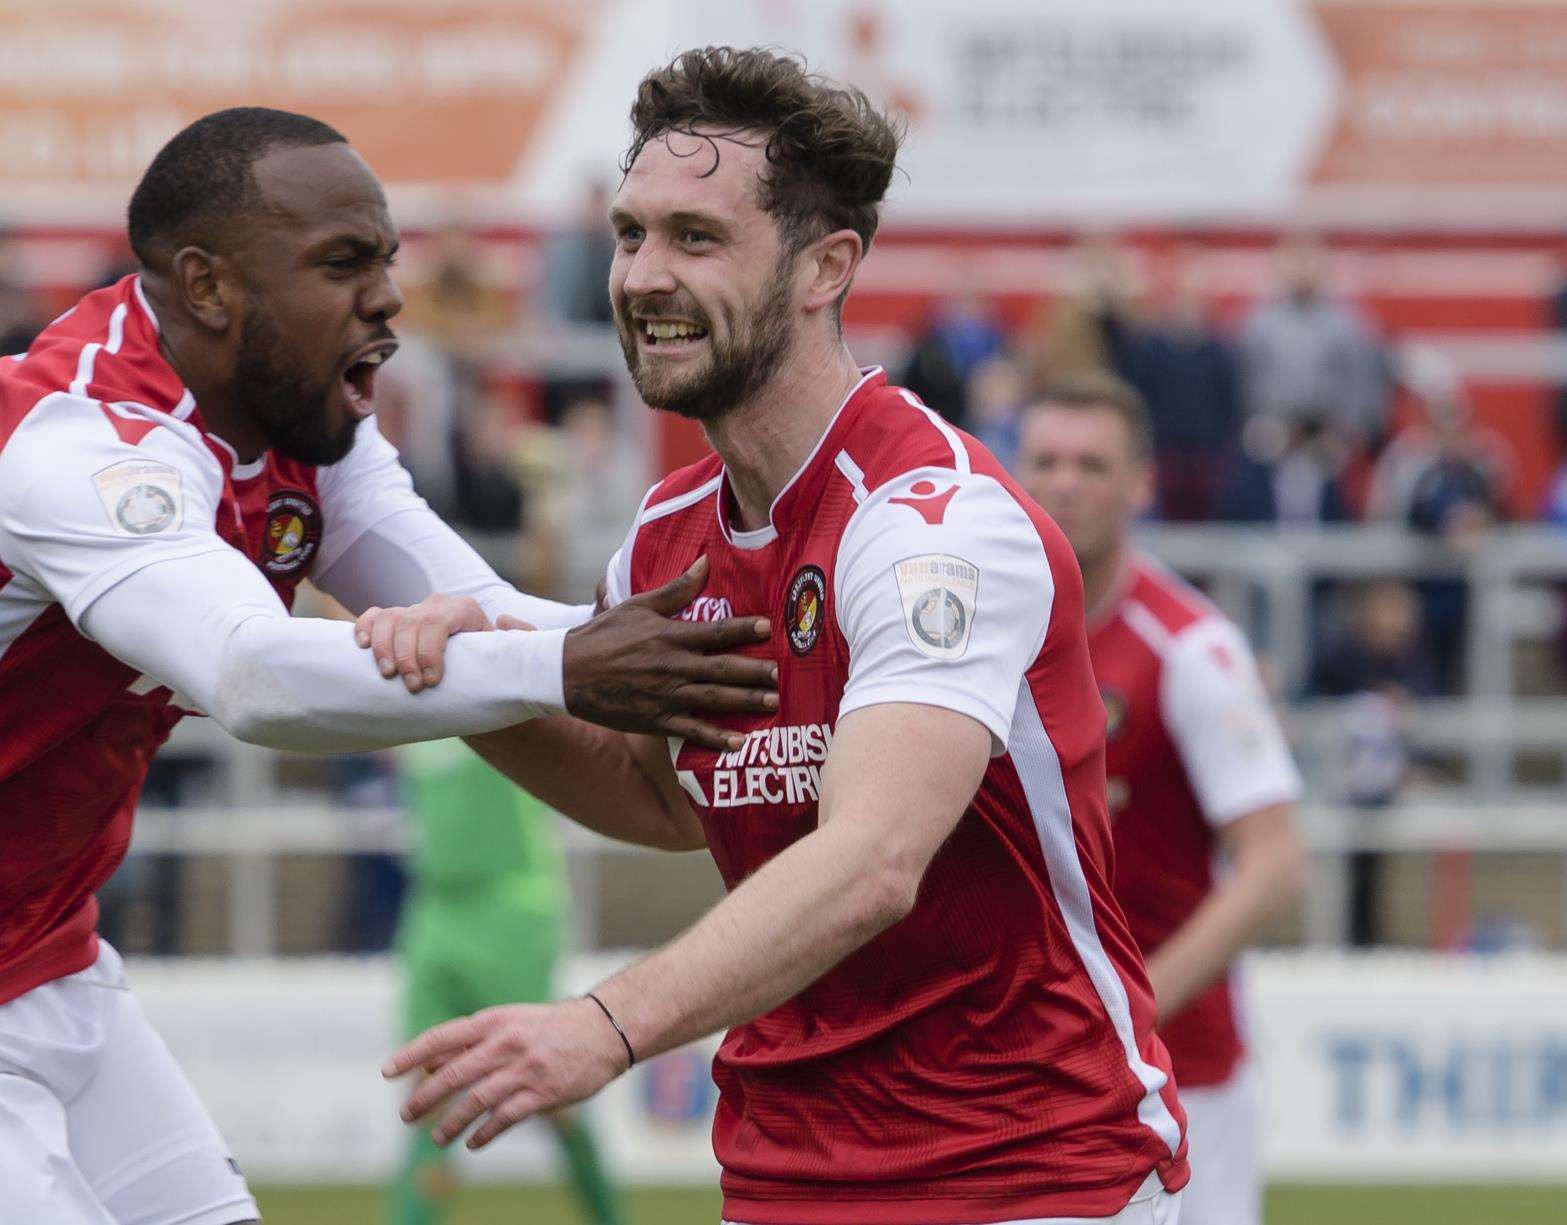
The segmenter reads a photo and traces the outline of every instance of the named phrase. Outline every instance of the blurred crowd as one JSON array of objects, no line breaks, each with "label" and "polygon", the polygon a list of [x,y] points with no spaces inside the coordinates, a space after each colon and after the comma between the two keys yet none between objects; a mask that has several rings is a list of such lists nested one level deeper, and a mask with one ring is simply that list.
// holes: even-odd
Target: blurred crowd
[{"label": "blurred crowd", "polygon": [[[1329,251],[1319,236],[1299,231],[1277,240],[1268,290],[1244,302],[1222,299],[1204,282],[1213,254],[1185,242],[1136,252],[1107,234],[1088,234],[1072,248],[1066,290],[1042,301],[1020,325],[977,296],[941,301],[906,338],[888,373],[1010,463],[1023,411],[1049,380],[1096,371],[1115,373],[1145,398],[1156,434],[1157,496],[1149,518],[1169,524],[1230,523],[1294,530],[1359,523],[1415,533],[1435,552],[1468,557],[1516,504],[1515,457],[1503,437],[1475,421],[1462,378],[1435,350],[1389,345],[1367,312],[1335,286]],[[437,510],[487,543],[488,559],[524,588],[569,601],[588,601],[657,467],[652,426],[623,378],[605,288],[613,252],[604,186],[588,185],[576,219],[524,250],[460,224],[416,236],[403,270],[408,304],[397,326],[404,349],[377,382],[378,421]],[[1457,578],[1385,579],[1356,584],[1320,583],[1314,594],[1309,667],[1302,689],[1281,698],[1347,698],[1337,798],[1370,811],[1389,804],[1422,767],[1403,734],[1413,702],[1463,693],[1469,589]],[[17,265],[17,244],[0,239],[0,354],[23,350],[57,307],[31,292]],[[359,882],[352,926],[373,946],[389,928],[395,888],[370,873]],[[346,802],[395,799],[384,762],[343,766],[327,783]],[[1352,887],[1355,934],[1372,939],[1375,861],[1366,859]],[[177,758],[153,773],[150,798],[179,804],[192,790]],[[1539,514],[1567,525],[1566,471]],[[124,252],[109,258],[97,283],[108,283],[131,269]],[[1555,305],[1567,330],[1566,289]]]}]

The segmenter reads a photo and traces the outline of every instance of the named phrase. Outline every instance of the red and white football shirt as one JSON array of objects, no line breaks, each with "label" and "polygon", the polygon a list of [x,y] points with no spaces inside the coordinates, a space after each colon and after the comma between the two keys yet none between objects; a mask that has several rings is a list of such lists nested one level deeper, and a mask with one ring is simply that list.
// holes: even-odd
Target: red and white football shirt
[{"label": "red and white football shirt", "polygon": [[242,466],[228,446],[204,431],[199,408],[159,351],[157,322],[134,276],[89,295],[42,334],[26,354],[0,358],[0,892],[0,1003],[92,964],[97,954],[95,893],[122,860],[147,763],[184,712],[176,696],[117,660],[77,630],[77,623],[98,596],[148,564],[229,549],[241,550],[262,571],[286,605],[308,573],[324,571],[372,525],[406,508],[423,506],[391,448],[369,422],[360,427],[351,454],[337,466],[318,468],[271,455]]},{"label": "red and white football shirt", "polygon": [[[1298,800],[1302,784],[1242,633],[1195,589],[1148,559],[1133,556],[1115,599],[1090,628],[1089,647],[1107,714],[1107,785],[1115,847],[1115,891],[1141,949],[1150,954],[1184,924],[1213,886],[1218,827],[1270,805]],[[1244,1052],[1233,984],[1225,977],[1159,1026],[1183,1089],[1225,1082]]]},{"label": "red and white football shirt", "polygon": [[677,775],[703,823],[714,859],[730,887],[816,826],[819,778],[840,715],[878,702],[920,702],[964,712],[989,728],[995,755],[972,805],[928,869],[913,912],[779,1008],[729,1033],[714,1063],[720,1098],[713,1141],[724,1170],[725,1218],[768,1225],[984,1222],[1118,1213],[1152,1173],[1173,1191],[1186,1183],[1184,1127],[1140,957],[1111,892],[1111,843],[1103,791],[1103,715],[1087,654],[1080,574],[1063,536],[983,448],[872,371],[851,392],[810,458],[774,503],[767,528],[734,532],[722,463],[712,456],[653,487],[607,577],[611,603],[670,581],[705,553],[712,563],[705,607],[773,618],[774,640],[755,649],[779,663],[780,709],[772,716],[735,716],[729,725],[748,733],[743,748],[721,754],[676,740],[669,745]]}]

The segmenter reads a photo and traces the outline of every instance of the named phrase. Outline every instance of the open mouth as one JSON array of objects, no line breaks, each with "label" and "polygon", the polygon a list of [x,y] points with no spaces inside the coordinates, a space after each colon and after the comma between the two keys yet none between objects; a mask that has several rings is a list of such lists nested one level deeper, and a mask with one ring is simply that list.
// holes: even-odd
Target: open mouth
[{"label": "open mouth", "polygon": [[666,352],[672,352],[692,347],[708,336],[707,330],[697,324],[684,321],[637,319],[637,333],[645,345]]},{"label": "open mouth", "polygon": [[382,340],[359,351],[344,369],[342,379],[346,399],[351,411],[362,420],[374,412],[374,384],[379,367],[395,353],[397,346],[393,340]]}]

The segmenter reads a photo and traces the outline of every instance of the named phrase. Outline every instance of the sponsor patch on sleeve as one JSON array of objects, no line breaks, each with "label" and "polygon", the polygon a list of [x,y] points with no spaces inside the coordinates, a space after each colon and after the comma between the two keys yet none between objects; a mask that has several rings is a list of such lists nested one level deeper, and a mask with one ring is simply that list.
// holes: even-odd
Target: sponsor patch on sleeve
[{"label": "sponsor patch on sleeve", "polygon": [[120,534],[133,537],[153,535],[180,527],[183,517],[183,497],[181,473],[174,467],[151,460],[127,459],[100,470],[92,476],[97,493],[112,526]]},{"label": "sponsor patch on sleeve", "polygon": [[936,660],[956,660],[965,653],[970,638],[976,608],[978,568],[962,558],[945,554],[916,556],[897,563],[894,572],[903,608],[905,627],[914,646],[924,654]]}]

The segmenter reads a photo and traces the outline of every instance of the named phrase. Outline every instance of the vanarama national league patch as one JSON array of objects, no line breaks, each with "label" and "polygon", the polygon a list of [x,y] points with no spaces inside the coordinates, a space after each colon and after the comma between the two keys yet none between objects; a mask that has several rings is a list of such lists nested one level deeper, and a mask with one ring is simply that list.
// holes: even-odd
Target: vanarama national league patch
[{"label": "vanarama national league patch", "polygon": [[128,459],[109,466],[94,474],[93,479],[97,493],[112,525],[124,536],[143,536],[156,534],[181,526],[183,518],[182,476],[177,468],[152,460]]},{"label": "vanarama national league patch", "polygon": [[977,601],[978,568],[962,558],[945,554],[919,556],[896,563],[894,572],[902,603],[906,630],[914,646],[924,654],[938,660],[958,660],[965,652],[971,636]]}]

